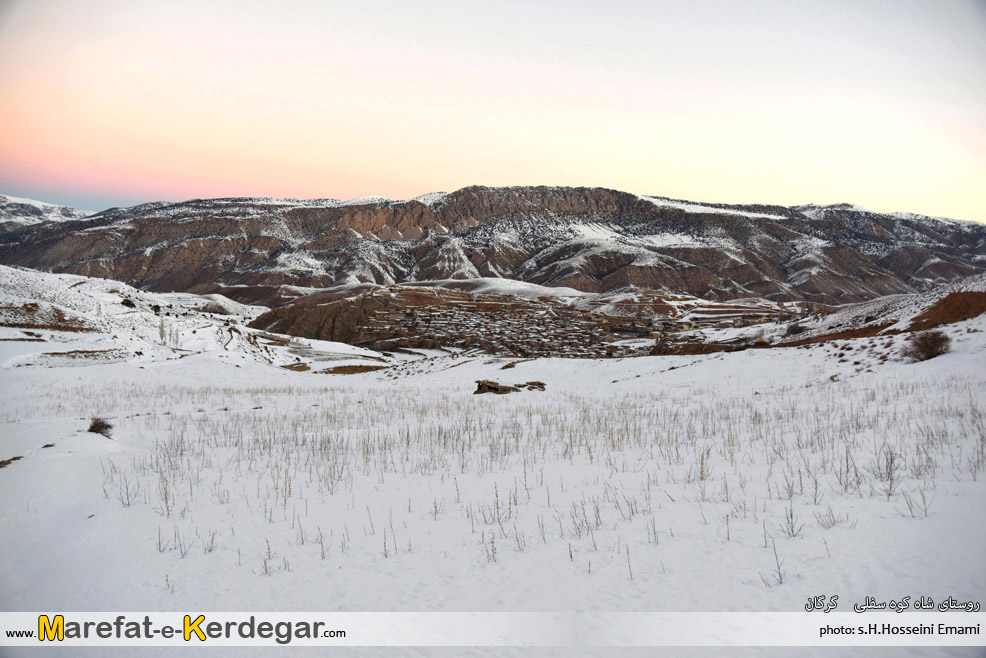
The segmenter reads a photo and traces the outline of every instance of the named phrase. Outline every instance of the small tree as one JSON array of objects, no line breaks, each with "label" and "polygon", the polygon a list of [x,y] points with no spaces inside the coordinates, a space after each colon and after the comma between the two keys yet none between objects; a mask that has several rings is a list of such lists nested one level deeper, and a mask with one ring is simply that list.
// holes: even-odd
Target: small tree
[{"label": "small tree", "polygon": [[908,339],[903,355],[915,361],[924,361],[939,356],[948,352],[950,348],[950,337],[940,330],[929,330],[914,334]]}]

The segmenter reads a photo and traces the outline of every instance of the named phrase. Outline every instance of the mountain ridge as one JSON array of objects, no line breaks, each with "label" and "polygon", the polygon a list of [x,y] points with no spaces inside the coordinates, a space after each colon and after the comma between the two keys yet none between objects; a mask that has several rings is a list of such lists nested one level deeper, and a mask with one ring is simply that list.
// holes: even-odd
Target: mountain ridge
[{"label": "mountain ridge", "polygon": [[986,224],[905,213],[875,213],[851,204],[784,206],[775,205],[702,203],[600,188],[526,187],[494,188],[473,185],[450,193],[433,193],[400,202],[371,196],[347,201],[252,198],[200,199],[108,209],[69,224],[49,222],[28,225],[0,236],[0,262],[46,270],[113,278],[151,290],[236,293],[248,289],[286,287],[321,288],[356,282],[387,284],[430,280],[493,277],[600,292],[623,288],[663,288],[717,300],[756,296],[779,301],[807,300],[830,304],[860,301],[890,294],[913,292],[986,270]]}]

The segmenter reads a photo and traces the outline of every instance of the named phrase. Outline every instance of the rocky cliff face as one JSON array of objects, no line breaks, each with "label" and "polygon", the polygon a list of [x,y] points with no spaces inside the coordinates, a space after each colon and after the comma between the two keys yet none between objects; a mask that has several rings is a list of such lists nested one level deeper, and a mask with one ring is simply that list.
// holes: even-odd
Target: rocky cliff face
[{"label": "rocky cliff face", "polygon": [[285,286],[322,287],[355,282],[388,283],[495,276],[598,293],[629,286],[676,290],[718,301],[743,296],[842,303],[913,291],[986,270],[986,225],[909,215],[872,213],[852,206],[734,206],[694,203],[595,188],[468,188],[448,194],[434,194],[405,202],[374,198],[342,202],[333,200],[215,199],[107,210],[77,223],[43,222],[0,237],[0,263],[111,278],[156,291],[222,292],[255,300]]}]

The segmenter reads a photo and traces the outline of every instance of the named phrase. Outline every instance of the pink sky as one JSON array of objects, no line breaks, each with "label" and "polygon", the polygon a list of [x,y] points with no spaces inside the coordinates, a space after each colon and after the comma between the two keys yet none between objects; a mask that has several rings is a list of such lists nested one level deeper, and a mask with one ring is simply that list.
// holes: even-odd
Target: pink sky
[{"label": "pink sky", "polygon": [[986,12],[976,2],[828,2],[806,7],[782,2],[620,3],[556,2],[443,3],[219,2],[60,2],[37,0],[0,4],[0,192],[98,209],[113,204],[217,196],[352,197],[374,195],[404,198],[471,185],[585,185],[708,201],[798,204],[848,201],[872,207],[986,221]]}]

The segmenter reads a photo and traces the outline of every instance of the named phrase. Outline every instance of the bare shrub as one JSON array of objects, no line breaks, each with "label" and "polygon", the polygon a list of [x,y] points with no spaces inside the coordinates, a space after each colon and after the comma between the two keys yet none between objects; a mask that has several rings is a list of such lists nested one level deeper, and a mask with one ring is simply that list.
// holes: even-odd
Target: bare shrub
[{"label": "bare shrub", "polygon": [[792,336],[797,335],[803,333],[806,329],[803,325],[796,323],[789,323],[786,328],[786,336]]},{"label": "bare shrub", "polygon": [[797,537],[800,533],[804,526],[804,523],[799,522],[799,520],[793,509],[793,499],[789,506],[785,511],[785,517],[784,521],[781,525],[782,532],[791,538]]},{"label": "bare shrub", "polygon": [[835,465],[835,475],[843,493],[848,493],[851,491],[858,491],[863,482],[863,477],[857,467],[855,457],[851,451],[850,447],[846,446],[843,456],[839,458]]},{"label": "bare shrub", "polygon": [[110,439],[113,426],[105,418],[99,417],[93,417],[87,432],[100,434]]},{"label": "bare shrub", "polygon": [[887,444],[883,444],[875,455],[867,469],[872,476],[884,484],[883,493],[887,496],[888,500],[896,494],[901,484],[904,474],[904,455]]},{"label": "bare shrub", "polygon": [[904,356],[909,358],[916,362],[928,360],[949,352],[951,339],[943,332],[939,330],[930,330],[913,334],[908,340],[904,350]]}]

